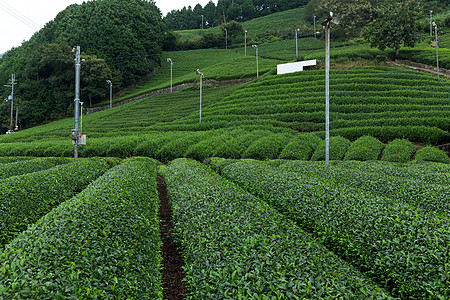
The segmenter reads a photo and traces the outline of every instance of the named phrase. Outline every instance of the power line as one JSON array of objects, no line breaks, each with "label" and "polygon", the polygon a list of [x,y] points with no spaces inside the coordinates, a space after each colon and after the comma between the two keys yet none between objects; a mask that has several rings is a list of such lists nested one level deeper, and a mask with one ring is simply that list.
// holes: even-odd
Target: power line
[{"label": "power line", "polygon": [[21,13],[22,12],[18,11],[6,3],[2,0],[0,0],[0,8],[2,9],[7,13],[21,22],[32,29],[38,31],[41,27],[35,22]]}]

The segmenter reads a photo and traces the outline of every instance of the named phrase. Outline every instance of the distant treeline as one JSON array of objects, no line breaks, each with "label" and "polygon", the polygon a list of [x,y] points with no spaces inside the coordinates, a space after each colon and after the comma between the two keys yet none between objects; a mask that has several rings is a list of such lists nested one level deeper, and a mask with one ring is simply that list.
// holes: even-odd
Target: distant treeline
[{"label": "distant treeline", "polygon": [[[204,6],[198,4],[193,8],[189,6],[179,10],[173,10],[167,14],[164,20],[168,30],[176,30],[197,29],[202,27],[205,28],[213,27],[231,21],[235,21],[242,22],[277,12],[283,11],[298,7],[307,4],[310,0],[292,0],[288,1],[282,0],[218,0],[217,6],[212,0]],[[202,22],[202,14],[203,16],[203,23]]]}]

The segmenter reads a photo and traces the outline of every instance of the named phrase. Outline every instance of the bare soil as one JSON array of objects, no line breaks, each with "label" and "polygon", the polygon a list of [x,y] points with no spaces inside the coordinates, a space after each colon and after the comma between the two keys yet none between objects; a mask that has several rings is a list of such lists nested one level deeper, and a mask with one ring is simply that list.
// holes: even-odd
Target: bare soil
[{"label": "bare soil", "polygon": [[172,213],[167,192],[162,175],[158,175],[158,183],[157,188],[159,193],[160,203],[160,208],[159,217],[161,221],[160,226],[162,244],[163,262],[163,270],[162,270],[164,294],[164,299],[168,299],[172,300],[179,299],[183,299],[186,289],[183,279],[185,274],[182,268],[185,265],[179,250],[179,245],[172,239],[171,232],[173,228],[172,217]]}]

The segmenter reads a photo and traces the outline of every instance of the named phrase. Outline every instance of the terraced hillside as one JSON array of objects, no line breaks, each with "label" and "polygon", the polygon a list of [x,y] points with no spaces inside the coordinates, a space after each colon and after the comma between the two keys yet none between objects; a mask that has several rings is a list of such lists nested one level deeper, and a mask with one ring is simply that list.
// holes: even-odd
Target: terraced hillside
[{"label": "terraced hillside", "polygon": [[[317,70],[278,76],[269,74],[244,85],[216,88],[205,88],[201,124],[199,120],[199,92],[193,87],[181,92],[150,97],[119,107],[85,116],[83,127],[88,136],[88,143],[80,149],[81,156],[118,156],[143,155],[166,161],[179,157],[191,157],[201,160],[213,156],[236,158],[246,157],[262,159],[278,157],[291,140],[300,133],[312,132],[323,139],[324,121],[324,70]],[[331,135],[353,141],[363,136],[372,136],[385,143],[400,138],[417,143],[442,144],[450,142],[449,127],[450,105],[448,101],[448,89],[449,81],[445,79],[437,80],[431,75],[389,67],[362,67],[349,70],[332,70],[331,75]],[[73,149],[67,137],[73,122],[68,119],[0,138],[0,155],[71,156]],[[336,159],[343,159],[346,149]]]}]

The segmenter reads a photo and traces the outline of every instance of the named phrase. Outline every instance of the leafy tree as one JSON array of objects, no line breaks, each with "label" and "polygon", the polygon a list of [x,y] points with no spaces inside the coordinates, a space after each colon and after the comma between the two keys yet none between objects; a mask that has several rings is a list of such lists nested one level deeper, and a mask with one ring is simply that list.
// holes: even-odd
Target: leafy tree
[{"label": "leafy tree", "polygon": [[204,20],[207,27],[212,27],[214,26],[214,22],[216,18],[216,6],[213,1],[209,1],[205,6],[203,10],[205,20]]},{"label": "leafy tree", "polygon": [[363,37],[370,42],[371,47],[376,47],[383,51],[387,48],[391,48],[395,50],[396,56],[398,56],[401,45],[412,47],[421,40],[419,29],[418,31],[417,21],[421,16],[421,6],[419,1],[415,0],[407,0],[400,2],[387,1],[374,11],[374,19],[364,30]]}]

